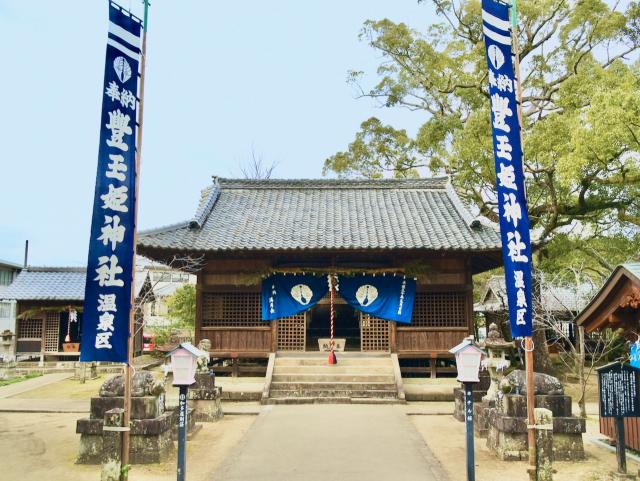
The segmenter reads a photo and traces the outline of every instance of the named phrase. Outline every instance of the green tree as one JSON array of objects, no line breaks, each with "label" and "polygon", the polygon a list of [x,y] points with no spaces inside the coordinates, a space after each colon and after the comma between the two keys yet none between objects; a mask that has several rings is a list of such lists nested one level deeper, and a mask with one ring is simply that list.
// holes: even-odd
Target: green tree
[{"label": "green tree", "polygon": [[[614,8],[601,0],[520,0],[518,20],[522,67],[525,166],[530,219],[544,249],[558,233],[579,224],[582,238],[594,238],[640,224],[639,169],[640,133],[640,64],[634,60],[640,47],[640,7],[638,2],[615,2]],[[494,163],[491,140],[487,71],[482,34],[481,8],[479,0],[432,0],[442,22],[430,25],[423,34],[387,19],[366,22],[360,35],[382,56],[376,85],[365,90],[363,72],[350,72],[350,80],[361,89],[362,96],[376,99],[386,107],[402,107],[423,113],[425,120],[415,136],[372,117],[364,121],[351,144],[325,161],[324,172],[332,171],[341,176],[417,176],[423,169],[433,174],[449,174],[462,197],[485,216],[497,222]]]},{"label": "green tree", "polygon": [[[636,58],[640,43],[640,4],[636,1],[606,2],[602,0],[520,0],[518,26],[521,56],[524,156],[530,222],[539,246],[538,262],[569,251],[567,241],[579,243],[583,250],[598,247],[592,241],[612,234],[622,238],[630,232],[635,235],[640,221],[640,65]],[[362,96],[378,100],[384,107],[399,107],[422,113],[425,120],[415,136],[373,117],[364,121],[347,149],[325,160],[324,173],[331,171],[341,176],[417,176],[421,171],[449,175],[462,198],[490,220],[498,220],[490,120],[487,71],[482,33],[480,0],[431,0],[441,21],[420,32],[388,19],[365,22],[361,35],[383,59],[377,70],[378,81],[371,89],[364,88],[364,72],[350,72],[350,81],[359,88]],[[536,332],[536,370],[551,370],[543,330]],[[557,258],[539,263],[553,269],[563,264]],[[607,257],[606,242],[600,255]]]},{"label": "green tree", "polygon": [[196,290],[194,285],[190,284],[185,284],[177,289],[172,295],[167,298],[168,316],[182,326],[193,328],[195,323],[196,305]]}]

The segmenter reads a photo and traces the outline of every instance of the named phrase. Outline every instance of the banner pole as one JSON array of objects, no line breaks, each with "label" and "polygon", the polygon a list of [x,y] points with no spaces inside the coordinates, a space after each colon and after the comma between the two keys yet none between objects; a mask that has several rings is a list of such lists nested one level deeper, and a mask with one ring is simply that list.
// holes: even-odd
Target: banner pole
[{"label": "banner pole", "polygon": [[[527,420],[528,442],[528,456],[529,466],[527,470],[531,481],[535,481],[537,477],[537,460],[534,410],[535,406],[534,379],[534,362],[533,355],[534,345],[532,336],[527,336],[524,338],[525,352],[525,368],[527,395]],[[517,103],[517,113],[520,129],[520,138],[522,149],[522,171],[524,175],[524,142],[523,135],[522,86],[520,67],[520,61],[518,31],[517,22],[517,0],[512,0],[511,9],[512,31],[512,39],[514,58],[514,64],[517,83],[516,87]],[[526,197],[526,183],[524,183],[525,195]]]},{"label": "banner pole", "polygon": [[[131,413],[131,394],[133,371],[132,367],[135,335],[135,314],[136,310],[135,301],[136,296],[135,289],[136,269],[138,201],[142,143],[143,119],[144,92],[146,59],[148,14],[149,0],[144,0],[144,12],[143,35],[141,54],[137,136],[136,140],[135,173],[134,220],[131,287],[131,297],[129,317],[129,330],[127,356],[128,360],[125,369],[124,396],[124,427],[130,427]],[[130,430],[126,429],[123,433],[121,460],[121,481],[128,481],[130,450]]]}]

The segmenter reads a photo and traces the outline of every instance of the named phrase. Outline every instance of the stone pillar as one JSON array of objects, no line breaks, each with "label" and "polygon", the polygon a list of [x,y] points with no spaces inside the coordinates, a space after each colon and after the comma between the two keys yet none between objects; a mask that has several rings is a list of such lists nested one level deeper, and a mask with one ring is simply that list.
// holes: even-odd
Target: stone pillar
[{"label": "stone pillar", "polygon": [[552,465],[553,459],[553,414],[551,410],[543,408],[535,408],[534,411],[536,434],[536,446],[537,454],[536,458],[537,470],[537,474],[536,481],[553,481],[553,469]]},{"label": "stone pillar", "polygon": [[121,472],[122,430],[124,418],[124,410],[121,408],[115,408],[106,412],[104,416],[103,433],[103,450],[102,454],[103,458],[101,477],[101,481],[119,481]]}]

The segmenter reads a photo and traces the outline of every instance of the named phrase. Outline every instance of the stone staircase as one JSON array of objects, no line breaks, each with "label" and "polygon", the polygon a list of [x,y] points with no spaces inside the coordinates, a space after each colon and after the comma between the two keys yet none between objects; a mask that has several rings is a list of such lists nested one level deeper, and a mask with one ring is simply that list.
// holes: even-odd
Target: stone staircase
[{"label": "stone staircase", "polygon": [[339,403],[392,403],[405,402],[399,396],[393,359],[390,354],[348,353],[337,353],[338,365],[327,365],[327,353],[316,353],[278,354],[275,358],[268,394],[262,401],[267,404]]}]

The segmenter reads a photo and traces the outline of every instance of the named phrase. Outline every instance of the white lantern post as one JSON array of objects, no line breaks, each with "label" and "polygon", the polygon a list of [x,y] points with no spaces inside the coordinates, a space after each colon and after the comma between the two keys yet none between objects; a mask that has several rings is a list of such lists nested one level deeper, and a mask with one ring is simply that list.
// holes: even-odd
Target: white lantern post
[{"label": "white lantern post", "polygon": [[473,341],[473,336],[469,336],[463,340],[463,342],[452,348],[449,352],[455,355],[458,374],[457,380],[463,383],[464,387],[465,417],[467,449],[467,477],[468,481],[475,481],[474,442],[473,417],[473,384],[479,382],[479,372],[482,358],[485,354],[483,350],[476,346]]},{"label": "white lantern post", "polygon": [[195,377],[198,357],[208,356],[209,354],[197,348],[188,342],[180,344],[166,355],[171,357],[171,364],[173,375],[173,386],[179,386],[179,408],[178,431],[177,481],[184,481],[186,474],[186,449],[187,411],[187,401],[188,387],[196,382]]}]

